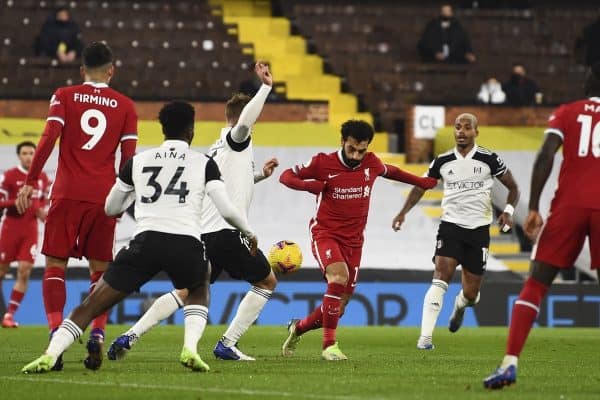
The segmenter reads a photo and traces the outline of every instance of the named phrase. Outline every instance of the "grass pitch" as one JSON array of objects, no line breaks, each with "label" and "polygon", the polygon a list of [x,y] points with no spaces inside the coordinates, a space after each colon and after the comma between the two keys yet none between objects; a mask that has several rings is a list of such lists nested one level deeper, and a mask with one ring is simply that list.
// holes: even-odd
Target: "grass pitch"
[{"label": "grass pitch", "polygon": [[[48,344],[46,327],[24,327],[0,330],[0,399],[101,399],[105,400],[164,399],[299,399],[330,400],[397,399],[600,399],[600,366],[598,329],[553,328],[535,328],[522,356],[517,385],[495,392],[483,390],[481,381],[502,359],[507,328],[466,328],[452,335],[445,328],[439,327],[434,334],[435,351],[418,351],[415,346],[419,331],[415,328],[373,327],[354,328],[342,327],[337,331],[340,347],[351,360],[343,362],[325,362],[320,359],[320,331],[307,333],[301,341],[294,358],[283,358],[279,354],[286,332],[283,327],[253,326],[240,343],[242,350],[257,358],[257,362],[236,362],[216,361],[212,355],[212,348],[224,330],[224,326],[208,326],[200,345],[200,356],[212,366],[210,373],[193,373],[179,365],[178,359],[182,344],[183,326],[161,326],[146,335],[123,361],[105,361],[100,371],[87,371],[81,363],[86,354],[84,346],[76,343],[65,353],[65,370],[38,375],[24,375],[19,372],[25,364],[39,356]],[[109,341],[124,330],[124,326],[110,326],[107,333]]]}]

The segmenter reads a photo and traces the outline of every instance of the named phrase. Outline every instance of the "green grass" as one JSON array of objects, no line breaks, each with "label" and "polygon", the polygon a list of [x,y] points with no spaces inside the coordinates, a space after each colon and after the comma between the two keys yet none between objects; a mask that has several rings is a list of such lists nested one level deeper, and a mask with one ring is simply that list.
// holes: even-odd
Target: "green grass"
[{"label": "green grass", "polygon": [[[320,332],[310,332],[303,338],[294,357],[285,359],[279,355],[279,349],[286,332],[282,327],[252,327],[242,341],[241,348],[259,360],[255,362],[227,362],[214,360],[211,350],[225,327],[209,326],[200,345],[200,354],[211,367],[211,372],[204,374],[190,372],[177,363],[183,335],[182,326],[164,326],[156,329],[143,338],[125,360],[115,362],[106,360],[101,370],[96,372],[86,371],[81,361],[85,354],[84,346],[76,343],[65,353],[65,371],[36,375],[22,375],[19,371],[27,363],[41,354],[47,343],[46,329],[41,327],[21,327],[17,329],[0,331],[0,399],[102,399],[106,400],[163,399],[310,399],[321,400],[404,399],[597,399],[600,395],[598,329],[535,329],[522,356],[517,385],[497,392],[484,391],[481,381],[500,362],[504,349],[506,328],[486,328],[464,329],[453,335],[441,327],[436,330],[434,338],[436,349],[432,351],[416,351],[417,329],[384,327],[340,328],[338,334],[341,348],[351,360],[344,362],[325,362],[320,359]],[[123,327],[111,326],[107,332],[110,340],[123,331]]]}]

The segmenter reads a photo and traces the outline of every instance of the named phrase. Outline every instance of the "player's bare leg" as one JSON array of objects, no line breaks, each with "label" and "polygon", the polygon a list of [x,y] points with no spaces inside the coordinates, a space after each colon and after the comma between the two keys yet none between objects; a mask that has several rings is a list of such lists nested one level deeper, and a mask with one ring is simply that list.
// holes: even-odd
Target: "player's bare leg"
[{"label": "player's bare leg", "polygon": [[526,281],[521,291],[518,299],[514,303],[507,342],[506,353],[500,366],[489,376],[483,381],[484,387],[490,389],[498,389],[516,383],[516,375],[518,364],[518,359],[527,339],[532,326],[538,314],[540,305],[542,301],[560,269],[551,265],[538,261],[532,261],[531,268],[531,275]]},{"label": "player's bare leg", "polygon": [[4,276],[8,273],[10,266],[10,264],[8,263],[0,263],[0,281],[4,279]]},{"label": "player's bare leg", "polygon": [[474,274],[463,267],[461,276],[462,278],[462,289],[458,294],[455,299],[453,310],[449,322],[449,328],[450,332],[456,332],[461,327],[463,320],[466,307],[471,307],[477,304],[480,299],[480,289],[483,278],[483,276]]},{"label": "player's bare leg", "polygon": [[[126,297],[128,293],[118,291],[109,286],[102,278],[96,286],[94,291],[83,301],[81,305],[74,309],[70,316],[63,321],[60,326],[52,336],[48,347],[44,355],[25,366],[22,370],[23,373],[38,373],[50,371],[55,365],[58,359],[69,346],[82,335],[83,331],[93,319],[107,310]],[[95,366],[99,367],[101,364],[90,364],[85,367]]]},{"label": "player's bare leg", "polygon": [[270,298],[277,284],[277,280],[273,271],[270,271],[266,278],[253,284],[238,306],[236,314],[224,334],[215,347],[213,351],[215,357],[225,360],[246,361],[254,361],[254,358],[245,354],[237,347],[237,343],[241,337],[257,319],[260,313]]},{"label": "player's bare leg", "polygon": [[188,296],[188,289],[175,289],[170,292],[163,295],[156,299],[151,306],[137,322],[128,330],[113,341],[110,346],[107,352],[107,356],[109,360],[119,360],[125,357],[126,354],[141,337],[162,321],[170,316],[176,311],[183,306]]},{"label": "player's bare leg", "polygon": [[193,371],[204,372],[208,372],[210,368],[200,357],[197,350],[199,341],[202,336],[206,326],[208,315],[209,293],[210,295],[209,284],[210,286],[209,278],[210,270],[208,270],[204,281],[199,286],[189,289],[189,294],[186,300],[184,308],[184,324],[185,330],[184,339],[184,343],[180,357],[180,363]]},{"label": "player's bare leg", "polygon": [[454,274],[458,263],[456,259],[449,257],[435,256],[435,269],[431,285],[424,297],[421,327],[421,333],[417,343],[417,348],[423,350],[430,350],[434,348],[432,341],[432,335],[443,304],[443,299],[448,287],[448,285]]}]

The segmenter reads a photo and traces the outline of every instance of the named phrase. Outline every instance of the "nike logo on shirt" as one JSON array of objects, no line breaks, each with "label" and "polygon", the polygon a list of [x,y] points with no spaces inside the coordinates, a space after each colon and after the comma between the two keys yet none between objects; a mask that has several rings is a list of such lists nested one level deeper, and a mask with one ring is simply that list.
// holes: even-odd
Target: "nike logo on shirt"
[{"label": "nike logo on shirt", "polygon": [[338,174],[328,174],[328,178],[331,179],[338,176],[339,174],[340,176],[339,172]]}]

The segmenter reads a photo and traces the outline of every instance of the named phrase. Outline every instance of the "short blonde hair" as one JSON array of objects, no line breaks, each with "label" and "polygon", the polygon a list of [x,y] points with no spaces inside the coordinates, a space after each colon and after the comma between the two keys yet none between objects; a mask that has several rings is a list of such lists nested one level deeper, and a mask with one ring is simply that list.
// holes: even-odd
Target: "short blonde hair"
[{"label": "short blonde hair", "polygon": [[478,122],[476,116],[470,113],[460,113],[462,114],[458,115],[455,121],[455,122],[459,122],[461,120],[469,120],[473,126],[473,127],[477,129],[478,127]]},{"label": "short blonde hair", "polygon": [[233,122],[238,120],[244,107],[245,107],[252,98],[242,93],[236,93],[227,101],[226,106],[226,120],[229,122]]}]

